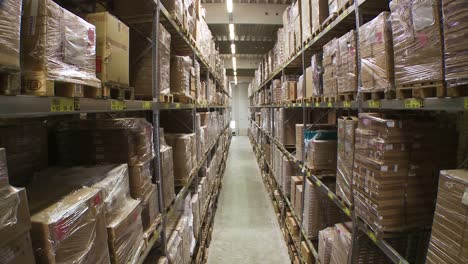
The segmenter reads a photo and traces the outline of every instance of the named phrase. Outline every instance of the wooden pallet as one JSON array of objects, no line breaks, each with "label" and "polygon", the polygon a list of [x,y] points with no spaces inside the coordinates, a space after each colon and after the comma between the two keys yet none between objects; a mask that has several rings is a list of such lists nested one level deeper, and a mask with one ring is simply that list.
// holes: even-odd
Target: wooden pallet
[{"label": "wooden pallet", "polygon": [[0,72],[0,94],[3,95],[16,95],[20,94],[21,90],[21,75],[19,70],[7,70],[9,71]]},{"label": "wooden pallet", "polygon": [[447,90],[447,96],[452,97],[468,97],[468,85],[462,85],[460,86],[448,87]]},{"label": "wooden pallet", "polygon": [[317,97],[312,97],[312,103],[315,103],[313,104],[319,103],[319,104],[323,102],[324,100],[325,99],[321,96],[315,96]]},{"label": "wooden pallet", "polygon": [[337,98],[336,96],[323,96],[323,100],[325,103],[329,103],[332,102],[330,103],[336,102]]},{"label": "wooden pallet", "polygon": [[128,100],[134,100],[135,96],[135,92],[133,87],[130,87],[126,85],[113,82],[106,82],[103,86],[103,98],[107,99]]},{"label": "wooden pallet", "polygon": [[160,95],[159,100],[160,102],[169,103],[173,103],[174,101],[173,95],[172,94],[168,94],[166,95]]},{"label": "wooden pallet", "polygon": [[357,99],[357,93],[355,92],[348,92],[344,93],[339,93],[338,96],[338,100],[339,102],[344,101],[353,101]]},{"label": "wooden pallet", "polygon": [[342,7],[338,10],[338,14],[340,15],[351,6],[355,3],[354,2],[353,0],[350,0],[346,1]]},{"label": "wooden pallet", "polygon": [[195,102],[195,100],[187,96],[179,94],[174,94],[173,97],[173,102],[176,103],[190,104],[194,104]]},{"label": "wooden pallet", "polygon": [[320,31],[324,31],[324,29],[328,26],[337,18],[338,14],[337,13],[334,13],[330,14],[328,18],[322,23],[320,27]]},{"label": "wooden pallet", "polygon": [[155,232],[156,228],[160,225],[161,221],[161,216],[158,216],[152,224],[148,229],[144,231],[143,237],[145,242],[145,247],[149,246],[150,242],[154,237],[156,235]]},{"label": "wooden pallet", "polygon": [[85,85],[78,83],[69,82],[57,80],[44,80],[31,78],[22,82],[23,89],[26,94],[40,96],[72,97],[81,98],[81,97],[90,98],[101,98],[103,90],[99,87],[94,87]]},{"label": "wooden pallet", "polygon": [[[377,100],[386,99],[386,95],[385,91],[363,91],[361,92],[363,100],[364,101],[373,100]],[[389,99],[388,97],[387,99]]]},{"label": "wooden pallet", "polygon": [[397,89],[396,91],[397,95],[397,99],[401,99],[416,98],[421,99],[435,97],[441,98],[444,97],[446,93],[444,81],[428,81],[426,82],[417,82],[406,84],[401,85],[397,85]]}]

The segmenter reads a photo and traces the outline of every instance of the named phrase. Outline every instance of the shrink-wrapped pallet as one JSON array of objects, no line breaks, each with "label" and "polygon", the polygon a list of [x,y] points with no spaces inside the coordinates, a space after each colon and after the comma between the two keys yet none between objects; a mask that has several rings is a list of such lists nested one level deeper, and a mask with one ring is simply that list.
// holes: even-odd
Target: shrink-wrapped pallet
[{"label": "shrink-wrapped pallet", "polygon": [[336,228],[333,225],[332,227],[328,227],[320,231],[319,230],[318,239],[318,258],[320,262],[321,263],[326,264],[330,264],[332,249],[335,237],[337,232]]},{"label": "shrink-wrapped pallet", "polygon": [[328,4],[327,0],[311,0],[311,6],[312,28],[312,32],[314,33],[320,30],[322,23],[326,20],[329,15],[329,11]]},{"label": "shrink-wrapped pallet", "polygon": [[304,42],[312,37],[312,26],[311,5],[311,0],[301,0],[300,3],[300,13],[302,29],[302,38],[303,42]]},{"label": "shrink-wrapped pallet", "polygon": [[323,66],[324,70],[323,77],[323,93],[324,97],[332,97],[332,98],[337,96],[338,88],[338,65],[339,57],[338,40],[335,38],[330,41],[324,45],[323,50]]},{"label": "shrink-wrapped pallet", "polygon": [[318,54],[314,54],[311,58],[312,78],[312,94],[311,94],[307,96],[317,97],[322,95],[323,93],[323,71],[322,62],[323,54],[321,53],[316,53]]},{"label": "shrink-wrapped pallet", "polygon": [[464,263],[468,262],[468,239],[467,241],[468,231],[467,227],[468,219],[468,206],[466,201],[468,186],[468,170],[449,170],[440,172],[439,189],[437,197],[437,202],[429,248],[427,255],[426,263],[430,264],[434,264]]},{"label": "shrink-wrapped pallet", "polygon": [[440,4],[438,0],[394,0],[390,3],[391,15],[391,22],[393,34],[393,40],[395,68],[395,80],[397,87],[404,84],[418,83],[431,81],[432,82],[443,81],[443,57],[441,29]]},{"label": "shrink-wrapped pallet", "polygon": [[[31,225],[30,216],[26,191],[24,188],[17,188],[7,185],[0,188],[0,236],[7,240],[12,238],[17,237],[26,232],[29,232]],[[3,244],[3,240],[0,244]],[[0,256],[0,260],[2,259]]]},{"label": "shrink-wrapped pallet", "polygon": [[355,135],[355,130],[357,126],[358,117],[342,117],[338,119],[338,140],[337,144],[338,148],[337,153],[337,181],[336,179],[337,189],[336,194],[350,207],[353,203],[353,191],[352,187],[353,181],[353,172],[352,174],[354,157]]},{"label": "shrink-wrapped pallet", "polygon": [[282,101],[282,90],[281,81],[280,79],[276,79],[272,81],[272,95],[273,103],[278,103]]},{"label": "shrink-wrapped pallet", "polygon": [[196,161],[194,156],[195,152],[194,143],[195,145],[195,134],[175,134],[165,133],[165,139],[167,144],[172,147],[174,156],[173,159],[176,165],[174,168],[174,179],[178,185],[185,185],[189,179],[192,169],[195,167]]},{"label": "shrink-wrapped pallet", "polygon": [[338,94],[342,93],[357,92],[357,55],[356,51],[357,47],[356,36],[355,30],[352,30],[345,34],[337,40],[338,50],[339,56],[337,69],[338,87]]},{"label": "shrink-wrapped pallet", "polygon": [[351,249],[352,235],[350,229],[352,227],[347,227],[348,224],[343,223],[339,223],[334,226],[336,231],[335,236],[333,240],[332,249],[330,260],[330,264],[344,264],[348,263],[349,254],[351,253]]},{"label": "shrink-wrapped pallet", "polygon": [[306,154],[306,164],[310,169],[318,171],[335,171],[336,169],[337,150],[336,148],[337,144],[335,131],[308,131],[305,135],[305,143],[304,147]]},{"label": "shrink-wrapped pallet", "polygon": [[0,43],[0,69],[17,71],[20,67],[20,39],[21,19],[22,1],[11,0],[4,1],[0,6],[0,34],[1,38]]},{"label": "shrink-wrapped pallet", "polygon": [[[44,96],[83,96],[83,85],[100,88],[101,82],[96,77],[96,41],[95,26],[89,23],[50,0],[43,0],[37,1],[29,0],[24,1],[22,23],[21,59],[23,80],[22,85],[24,91],[29,94]],[[64,90],[59,93],[58,88],[62,86],[69,87],[69,84],[74,84],[73,88]]]},{"label": "shrink-wrapped pallet", "polygon": [[168,146],[165,140],[163,127],[160,130],[160,153],[161,157],[160,158],[161,173],[162,183],[163,201],[164,208],[167,208],[172,202],[175,196],[174,168],[173,155],[173,151],[172,147]]},{"label": "shrink-wrapped pallet", "polygon": [[7,238],[0,246],[0,263],[11,264],[35,263],[34,253],[31,244],[31,239],[29,231],[24,233],[19,235],[19,236]]},{"label": "shrink-wrapped pallet", "polygon": [[192,98],[190,91],[190,85],[192,66],[192,59],[187,56],[172,56],[171,60],[170,81],[171,94],[175,95],[182,96],[189,98]]},{"label": "shrink-wrapped pallet", "polygon": [[392,29],[389,12],[383,12],[374,19],[360,27],[359,32],[359,47],[362,60],[361,61],[362,68],[361,79],[362,83],[360,87],[362,91],[384,91],[386,92],[394,89],[394,69]]},{"label": "shrink-wrapped pallet", "polygon": [[468,33],[468,2],[461,0],[442,0],[443,5],[442,9],[443,15],[443,19],[445,54],[445,79],[449,87],[464,85],[468,83],[468,70],[466,66],[468,63],[468,44],[465,37]]}]

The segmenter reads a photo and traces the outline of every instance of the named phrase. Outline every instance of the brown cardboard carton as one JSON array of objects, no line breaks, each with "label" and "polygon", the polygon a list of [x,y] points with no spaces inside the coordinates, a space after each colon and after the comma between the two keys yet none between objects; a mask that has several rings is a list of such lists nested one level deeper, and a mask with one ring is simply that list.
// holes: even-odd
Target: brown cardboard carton
[{"label": "brown cardboard carton", "polygon": [[305,92],[305,96],[303,97],[312,97],[314,93],[313,92],[314,85],[313,80],[314,70],[312,66],[306,68],[305,79],[306,84],[305,87],[306,87]]},{"label": "brown cardboard carton", "polygon": [[3,41],[0,44],[0,68],[4,68],[8,69],[19,70],[20,64],[20,41],[21,17],[22,1],[8,0],[3,2],[0,8],[0,35]]},{"label": "brown cardboard carton", "polygon": [[[21,58],[23,78],[22,86],[26,93],[44,96],[83,96],[83,86],[101,87],[101,82],[96,77],[96,40],[95,27],[79,17],[64,9],[57,4],[50,0],[35,1],[29,0],[24,2],[22,21],[22,27]],[[70,83],[74,84],[73,88],[62,94],[55,90],[55,86],[67,85]]]},{"label": "brown cardboard carton", "polygon": [[139,165],[131,166],[128,167],[129,175],[130,193],[133,199],[139,199],[144,197],[148,189],[152,183],[152,165],[153,159]]},{"label": "brown cardboard carton", "polygon": [[171,59],[170,82],[170,88],[171,94],[175,95],[182,96],[193,99],[190,90],[190,85],[192,66],[192,59],[187,56],[172,56]]},{"label": "brown cardboard carton", "polygon": [[[107,245],[107,237],[105,216],[102,208],[103,204],[102,192],[99,189],[85,187],[58,198],[45,195],[43,193],[48,191],[43,189],[39,190],[33,188],[30,200],[31,207],[39,210],[31,216],[32,227],[31,234],[33,247],[35,251],[36,261],[39,263],[49,263],[70,262],[80,260],[90,263],[109,263],[109,253]],[[35,203],[40,199],[38,197],[47,197],[48,201],[48,205],[41,204],[42,210]],[[61,186],[54,186],[55,190]]]},{"label": "brown cardboard carton", "polygon": [[151,184],[148,189],[147,193],[143,198],[141,202],[142,206],[142,211],[141,215],[142,223],[143,230],[147,230],[150,226],[151,227],[159,213],[158,192],[155,184]]},{"label": "brown cardboard carton", "polygon": [[344,264],[348,263],[348,258],[351,251],[351,247],[352,237],[350,229],[351,229],[351,224],[341,223],[335,225],[336,233],[335,231],[335,236],[333,240],[331,255],[330,260],[330,264]]},{"label": "brown cardboard carton", "polygon": [[8,175],[7,161],[6,157],[6,153],[4,148],[0,148],[0,189],[2,189],[9,186]]},{"label": "brown cardboard carton", "polygon": [[115,17],[107,12],[101,12],[87,15],[87,20],[96,27],[96,35],[97,39],[96,52],[96,72],[97,76],[102,82],[104,84],[108,82],[113,82],[129,86],[129,28]]},{"label": "brown cardboard carton", "polygon": [[337,144],[338,148],[337,171],[337,180],[336,178],[337,187],[336,194],[349,206],[353,204],[353,162],[354,158],[355,136],[355,132],[357,125],[358,120],[357,117],[342,117],[338,119],[338,140]]},{"label": "brown cardboard carton", "polygon": [[333,244],[337,231],[335,227],[336,226],[332,226],[327,228],[320,231],[319,230],[318,239],[318,254],[320,263],[330,263],[331,254],[332,252]]},{"label": "brown cardboard carton", "polygon": [[293,206],[295,205],[296,197],[296,192],[297,186],[302,184],[302,181],[303,177],[301,176],[292,176],[291,179],[291,184],[290,201]]},{"label": "brown cardboard carton", "polygon": [[323,50],[323,66],[324,70],[323,77],[323,93],[324,97],[336,97],[338,90],[338,70],[339,54],[338,43],[337,39],[332,39],[331,41],[324,45]]},{"label": "brown cardboard carton", "polygon": [[[0,237],[9,238],[16,237],[25,232],[29,231],[31,224],[29,211],[28,202],[26,194],[26,190],[23,188],[6,187],[0,189]],[[0,244],[4,242],[3,240]]]},{"label": "brown cardboard carton", "polygon": [[295,195],[294,206],[294,210],[298,218],[301,219],[303,205],[302,198],[303,189],[303,185],[296,185]]},{"label": "brown cardboard carton", "polygon": [[356,34],[353,29],[338,39],[338,43],[337,43],[339,51],[338,52],[340,56],[339,57],[337,65],[338,89],[338,93],[357,92],[357,61],[356,48],[357,50]]},{"label": "brown cardboard carton", "polygon": [[327,0],[311,0],[311,6],[312,28],[312,32],[315,32],[319,30],[322,23],[326,20],[329,15],[328,2]]},{"label": "brown cardboard carton", "polygon": [[193,147],[195,143],[195,134],[174,134],[166,133],[165,136],[166,143],[172,148],[174,156],[173,159],[177,166],[174,166],[174,177],[178,185],[182,185],[186,183],[186,182],[190,176],[191,172],[195,165],[197,160],[193,157],[194,151]]},{"label": "brown cardboard carton", "polygon": [[172,202],[175,196],[174,178],[173,159],[173,148],[167,145],[164,139],[164,133],[162,128],[160,134],[161,142],[160,148],[161,166],[161,173],[163,182],[162,183],[163,189],[162,187],[163,193],[163,204],[166,209]]},{"label": "brown cardboard carton", "polygon": [[311,4],[311,0],[300,0],[300,13],[302,28],[302,38],[303,42],[304,42],[312,36],[312,27]]},{"label": "brown cardboard carton", "polygon": [[29,232],[25,232],[7,241],[0,246],[0,262],[6,264],[32,264],[36,263],[34,257],[34,255],[31,243],[31,238]]}]

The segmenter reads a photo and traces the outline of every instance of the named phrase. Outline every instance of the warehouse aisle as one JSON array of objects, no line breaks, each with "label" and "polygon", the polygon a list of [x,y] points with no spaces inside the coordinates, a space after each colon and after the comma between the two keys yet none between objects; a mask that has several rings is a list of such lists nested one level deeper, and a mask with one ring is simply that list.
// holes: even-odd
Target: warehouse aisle
[{"label": "warehouse aisle", "polygon": [[209,250],[208,264],[237,264],[241,263],[252,264],[262,263],[277,264],[290,263],[286,245],[276,218],[272,204],[263,184],[258,166],[248,138],[247,136],[232,138],[230,153],[228,160],[216,214],[212,239]]}]

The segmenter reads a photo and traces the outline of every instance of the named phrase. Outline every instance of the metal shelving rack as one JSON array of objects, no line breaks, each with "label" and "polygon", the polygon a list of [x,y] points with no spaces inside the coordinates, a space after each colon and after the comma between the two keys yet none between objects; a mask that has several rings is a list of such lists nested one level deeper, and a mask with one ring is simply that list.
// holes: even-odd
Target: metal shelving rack
[{"label": "metal shelving rack", "polygon": [[[354,4],[348,7],[317,35],[302,46],[302,48],[271,73],[249,96],[251,100],[251,112],[264,108],[269,109],[270,122],[269,126],[271,133],[264,130],[254,120],[250,119],[251,126],[275,146],[302,172],[303,180],[308,179],[353,221],[352,248],[349,261],[353,263],[357,263],[359,244],[365,236],[386,255],[395,264],[409,264],[408,260],[398,252],[387,242],[387,238],[378,236],[371,228],[354,214],[353,210],[337,198],[336,194],[325,186],[319,177],[303,163],[305,152],[301,160],[293,156],[274,136],[274,116],[272,110],[276,108],[293,109],[302,109],[303,119],[303,125],[307,124],[307,114],[315,109],[328,109],[329,112],[339,110],[351,110],[359,112],[368,111],[428,111],[459,112],[468,111],[468,97],[448,98],[442,98],[375,100],[364,101],[359,90],[356,100],[352,101],[309,103],[284,103],[270,104],[266,103],[266,95],[261,105],[252,105],[252,99],[254,95],[269,88],[273,81],[287,74],[305,73],[305,68],[310,66],[310,62],[304,58],[310,58],[313,54],[322,49],[323,45],[335,37],[339,37],[351,30],[355,30],[359,38],[359,29],[362,24],[371,20],[383,11],[388,11],[389,0],[382,1],[376,0],[354,0]],[[310,240],[304,236],[303,224],[294,213],[295,220],[300,223],[301,235],[300,241],[306,241],[316,259],[316,250]],[[361,80],[361,62],[359,50],[357,48],[358,88]],[[257,155],[263,156],[261,149],[250,132],[250,137]],[[281,193],[290,211],[294,211],[287,198]],[[304,81],[303,88],[304,98],[307,98]],[[267,167],[272,171],[271,165],[265,162]],[[301,197],[304,204],[304,190]],[[391,234],[397,236],[405,234]]]},{"label": "metal shelving rack", "polygon": [[[153,181],[157,184],[159,208],[165,208],[162,193],[163,180],[159,176],[161,172],[159,132],[160,128],[160,117],[161,111],[170,110],[192,110],[193,123],[195,127],[196,114],[197,110],[204,111],[220,111],[230,112],[231,105],[207,105],[160,102],[159,74],[152,74],[152,100],[125,100],[57,97],[42,97],[25,95],[9,96],[0,95],[0,118],[8,119],[15,118],[31,118],[67,115],[106,113],[143,112],[151,115],[153,129],[154,153],[155,151]],[[193,60],[197,60],[200,64],[201,71],[206,72],[206,78],[214,80],[216,90],[231,98],[230,94],[213,67],[205,59],[193,41],[188,38],[167,10],[159,0],[141,0],[151,2],[153,6],[152,19],[147,23],[151,23],[152,35],[146,37],[151,46],[153,72],[158,72],[158,50],[159,22],[171,33],[171,37],[177,39],[179,48],[174,51],[177,55],[192,56]],[[188,182],[177,194],[172,204],[169,208],[161,210],[160,223],[155,230],[147,246],[138,259],[137,263],[143,263],[151,250],[157,245],[164,256],[167,252],[167,245],[166,241],[169,236],[166,219],[177,213],[175,206],[178,202],[183,201],[187,195],[193,183],[198,183],[198,172],[206,160],[212,157],[211,153],[215,150],[223,133],[230,128],[228,124],[216,137],[215,141],[201,157],[196,157],[199,162],[192,172]],[[78,1],[70,4],[81,6],[93,5],[89,12],[94,12],[97,2],[111,3],[112,0],[96,0],[92,1]],[[131,21],[119,19],[133,29],[138,30],[133,27]],[[224,158],[222,166],[225,166],[226,158]],[[219,183],[216,188],[221,188]],[[112,10],[108,10],[112,15]]]}]

